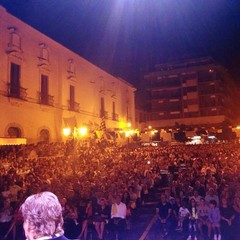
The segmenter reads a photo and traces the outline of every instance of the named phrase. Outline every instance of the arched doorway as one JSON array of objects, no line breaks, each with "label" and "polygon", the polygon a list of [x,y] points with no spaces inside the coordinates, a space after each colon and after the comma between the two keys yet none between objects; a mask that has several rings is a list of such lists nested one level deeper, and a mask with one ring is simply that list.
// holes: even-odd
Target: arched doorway
[{"label": "arched doorway", "polygon": [[17,127],[9,127],[8,130],[8,136],[11,138],[21,138],[22,136],[21,129]]},{"label": "arched doorway", "polygon": [[40,141],[43,142],[49,142],[50,136],[49,131],[46,129],[42,129],[40,132]]}]

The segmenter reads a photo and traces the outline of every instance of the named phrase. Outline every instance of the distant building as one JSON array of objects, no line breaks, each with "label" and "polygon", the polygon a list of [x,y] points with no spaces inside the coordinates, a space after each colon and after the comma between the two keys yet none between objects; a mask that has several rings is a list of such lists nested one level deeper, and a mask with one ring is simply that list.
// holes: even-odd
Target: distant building
[{"label": "distant building", "polygon": [[125,127],[129,121],[134,127],[135,115],[135,111],[134,96],[135,88],[124,80],[115,77],[104,71],[81,57],[18,19],[7,12],[4,8],[0,6],[0,105],[1,111],[0,138],[14,137],[19,138],[26,138],[28,143],[43,141],[57,141],[62,139],[62,129],[65,127],[78,127],[85,126],[93,131],[100,128],[104,119],[104,127],[113,131]]},{"label": "distant building", "polygon": [[141,117],[137,117],[142,121],[142,127],[151,126],[158,129],[165,128],[170,128],[181,124],[192,127],[201,127],[205,126],[210,127],[218,127],[222,122],[231,120],[231,111],[228,105],[229,99],[227,91],[225,87],[226,82],[224,70],[221,66],[215,64],[213,60],[209,57],[202,58],[183,60],[165,64],[160,64],[155,67],[156,70],[145,75],[144,79],[144,83],[147,93],[145,109],[145,117],[141,111]]}]

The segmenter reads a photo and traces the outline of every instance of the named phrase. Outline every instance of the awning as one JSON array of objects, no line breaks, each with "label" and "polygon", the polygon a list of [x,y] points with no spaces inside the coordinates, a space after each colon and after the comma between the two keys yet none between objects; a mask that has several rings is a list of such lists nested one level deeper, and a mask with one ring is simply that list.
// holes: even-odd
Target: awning
[{"label": "awning", "polygon": [[0,138],[0,145],[20,145],[25,144],[27,143],[27,139],[25,138]]}]

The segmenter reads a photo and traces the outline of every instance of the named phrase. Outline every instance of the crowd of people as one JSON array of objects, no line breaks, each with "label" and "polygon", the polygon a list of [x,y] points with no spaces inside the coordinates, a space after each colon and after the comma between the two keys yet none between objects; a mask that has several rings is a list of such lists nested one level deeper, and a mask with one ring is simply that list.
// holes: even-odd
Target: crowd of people
[{"label": "crowd of people", "polygon": [[114,144],[93,143],[85,145],[79,145],[75,141],[66,143],[39,143],[35,145],[15,146],[0,146],[0,238],[11,239],[25,239],[23,235],[21,218],[18,214],[18,208],[27,197],[38,192],[47,191],[54,192],[59,198],[63,208],[64,226],[65,235],[70,238],[89,240],[89,236],[99,239],[113,239],[118,234],[120,239],[125,229],[131,228],[131,219],[137,213],[138,209],[148,201],[149,197],[156,197],[159,192],[161,193],[160,203],[156,205],[158,220],[155,226],[165,237],[169,237],[172,231],[189,239],[196,239],[200,237],[207,239],[238,239],[240,219],[240,149],[238,144],[215,144],[191,146],[180,145],[176,146],[141,147],[131,148],[118,146]]}]

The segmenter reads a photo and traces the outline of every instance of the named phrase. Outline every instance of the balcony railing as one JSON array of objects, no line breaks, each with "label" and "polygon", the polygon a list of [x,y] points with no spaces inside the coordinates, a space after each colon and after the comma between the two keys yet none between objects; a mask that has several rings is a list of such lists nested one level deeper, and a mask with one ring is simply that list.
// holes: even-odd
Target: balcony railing
[{"label": "balcony railing", "polygon": [[80,104],[76,102],[73,102],[69,100],[68,103],[68,110],[76,112],[79,112],[80,106]]},{"label": "balcony railing", "polygon": [[49,94],[44,94],[41,92],[39,92],[39,103],[42,104],[46,105],[53,106],[54,102],[54,96],[48,95]]},{"label": "balcony railing", "polygon": [[112,113],[112,120],[114,121],[118,121],[119,117],[118,114],[114,113]]},{"label": "balcony railing", "polygon": [[100,110],[100,117],[103,118],[107,119],[108,117],[108,112],[103,110]]},{"label": "balcony railing", "polygon": [[15,86],[9,83],[8,86],[8,96],[11,97],[20,99],[25,100],[26,100],[27,96],[27,89],[19,86]]}]

